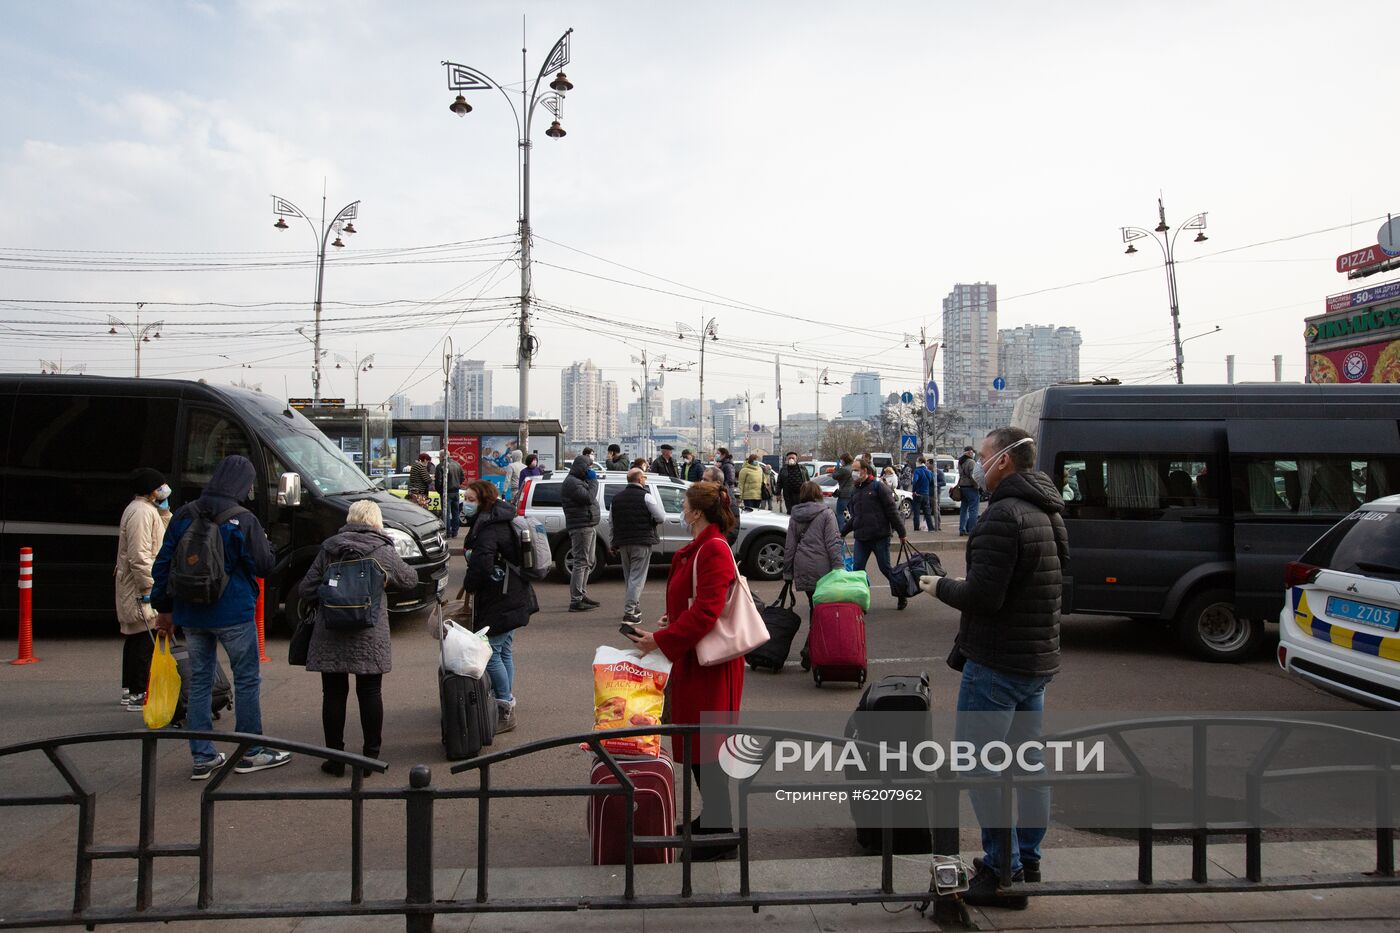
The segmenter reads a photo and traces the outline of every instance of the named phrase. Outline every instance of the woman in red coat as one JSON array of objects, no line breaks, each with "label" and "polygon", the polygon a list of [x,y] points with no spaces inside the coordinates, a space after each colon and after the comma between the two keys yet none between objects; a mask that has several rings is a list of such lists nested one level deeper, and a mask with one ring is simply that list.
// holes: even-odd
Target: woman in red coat
[{"label": "woman in red coat", "polygon": [[[676,554],[671,564],[666,593],[666,615],[658,632],[639,629],[634,642],[644,653],[659,648],[672,663],[670,686],[671,722],[679,724],[699,724],[703,714],[736,716],[741,704],[744,672],[743,657],[712,666],[701,666],[696,655],[696,645],[715,625],[738,573],[725,535],[737,524],[727,489],[717,483],[701,482],[688,487],[682,518],[692,529],[693,541]],[[718,769],[717,756],[723,735],[691,739],[690,755],[695,781],[705,795],[705,818],[696,817],[692,831],[709,833],[732,832],[727,778]],[[733,854],[732,846],[700,849],[695,858],[718,858]],[[673,756],[679,761],[683,737],[675,737]]]}]

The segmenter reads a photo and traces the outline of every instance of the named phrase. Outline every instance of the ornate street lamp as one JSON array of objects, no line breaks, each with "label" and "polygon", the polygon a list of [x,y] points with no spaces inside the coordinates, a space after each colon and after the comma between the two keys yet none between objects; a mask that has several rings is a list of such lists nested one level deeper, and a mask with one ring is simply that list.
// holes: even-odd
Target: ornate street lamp
[{"label": "ornate street lamp", "polygon": [[1132,241],[1149,236],[1162,250],[1167,277],[1170,311],[1172,320],[1175,361],[1174,365],[1177,384],[1184,384],[1184,359],[1180,331],[1179,304],[1175,270],[1174,250],[1176,238],[1184,230],[1196,230],[1197,234],[1192,241],[1199,243],[1208,240],[1205,232],[1207,213],[1202,212],[1191,217],[1168,237],[1169,226],[1166,222],[1163,201],[1159,196],[1159,224],[1150,231],[1141,227],[1121,227],[1123,242],[1127,244],[1125,254],[1130,255],[1138,252]]}]

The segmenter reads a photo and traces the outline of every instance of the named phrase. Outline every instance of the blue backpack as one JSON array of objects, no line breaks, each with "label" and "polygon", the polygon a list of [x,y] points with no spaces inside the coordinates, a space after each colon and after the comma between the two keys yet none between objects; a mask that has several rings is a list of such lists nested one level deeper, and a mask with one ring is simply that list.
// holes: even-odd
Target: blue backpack
[{"label": "blue backpack", "polygon": [[356,631],[372,627],[376,624],[384,597],[386,574],[379,562],[367,556],[354,556],[329,564],[318,587],[319,619],[329,631]]}]

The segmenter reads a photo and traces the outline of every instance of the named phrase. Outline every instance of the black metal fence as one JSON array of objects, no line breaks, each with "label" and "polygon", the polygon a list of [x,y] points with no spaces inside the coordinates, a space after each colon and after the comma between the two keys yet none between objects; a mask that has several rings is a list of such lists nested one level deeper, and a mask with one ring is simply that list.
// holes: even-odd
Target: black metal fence
[{"label": "black metal fence", "polygon": [[[0,759],[31,752],[44,755],[69,789],[53,794],[0,793],[0,807],[71,806],[78,812],[71,906],[20,914],[5,910],[0,929],[137,922],[319,916],[403,915],[409,933],[431,932],[436,914],[718,907],[878,903],[932,905],[940,922],[954,923],[967,917],[956,897],[935,897],[926,886],[896,891],[892,831],[887,824],[881,836],[879,887],[840,890],[754,891],[750,879],[750,834],[746,818],[749,797],[780,789],[751,779],[738,782],[739,829],[731,834],[692,835],[693,784],[689,741],[682,742],[679,834],[637,837],[633,821],[635,785],[601,741],[605,737],[739,732],[773,739],[845,743],[846,737],[759,726],[665,725],[552,738],[500,751],[451,767],[452,774],[476,773],[476,786],[437,787],[426,764],[413,767],[407,788],[365,788],[361,769],[384,772],[386,763],[325,748],[256,735],[175,730],[90,733],[0,747]],[[978,785],[1070,784],[1114,782],[1135,788],[1141,805],[1135,881],[1045,882],[1023,886],[1024,893],[1045,896],[1273,891],[1400,884],[1395,872],[1393,795],[1398,774],[1394,739],[1365,734],[1383,750],[1370,764],[1300,769],[1271,768],[1287,737],[1309,729],[1349,731],[1315,722],[1243,718],[1162,718],[1099,725],[1054,737],[1063,740],[1103,736],[1119,750],[1131,770],[1116,774],[1068,774],[1052,776],[938,777],[931,783],[934,809],[933,851],[947,855],[957,854],[960,793]],[[351,806],[351,871],[348,899],[286,903],[220,903],[215,896],[214,806],[225,801],[348,801]],[[584,892],[574,896],[491,898],[491,801],[514,798],[592,797],[625,795],[625,858],[622,892]],[[1261,790],[1268,784],[1333,776],[1368,779],[1373,783],[1376,855],[1372,871],[1265,879],[1263,872]],[[193,739],[233,744],[237,748],[201,792],[197,842],[155,843],[157,743]],[[135,845],[94,845],[97,793],[68,754],[72,746],[133,741],[141,744],[139,819]],[[1153,825],[1149,810],[1154,781],[1126,741],[1128,734],[1167,728],[1193,731],[1193,819],[1187,824]],[[1246,775],[1247,820],[1227,824],[1207,820],[1206,776],[1209,729],[1242,727],[1268,728],[1272,732]],[[438,801],[476,800],[475,897],[470,900],[439,899],[434,886],[433,825]],[[345,764],[351,785],[327,789],[230,789],[224,785],[241,755],[255,745]],[[402,900],[364,898],[364,806],[375,801],[404,802],[405,896]],[[580,743],[591,749],[613,774],[616,784],[551,786],[496,785],[492,769],[505,762]],[[691,880],[694,850],[709,846],[738,846],[738,891],[696,894]],[[92,904],[92,864],[101,858],[137,861],[135,907]],[[672,894],[637,894],[635,861],[637,850],[665,847],[679,851],[680,889]],[[154,904],[155,862],[167,858],[197,858],[199,866],[195,904]],[[1186,832],[1192,840],[1191,880],[1154,881],[1153,851],[1160,837]],[[1211,879],[1207,871],[1209,842],[1220,835],[1245,837],[1247,877]],[[860,781],[803,787],[854,789]],[[882,777],[866,784],[885,788],[901,781]],[[1010,884],[1009,845],[1008,858],[998,869]]]}]

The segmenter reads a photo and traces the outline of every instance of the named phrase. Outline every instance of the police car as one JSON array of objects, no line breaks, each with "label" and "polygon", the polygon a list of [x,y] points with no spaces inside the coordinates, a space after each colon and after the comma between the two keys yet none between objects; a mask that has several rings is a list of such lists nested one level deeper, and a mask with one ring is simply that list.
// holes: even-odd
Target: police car
[{"label": "police car", "polygon": [[1369,706],[1400,710],[1400,499],[1399,495],[1377,499],[1354,511],[1317,540],[1299,560],[1288,565],[1286,575],[1288,595],[1280,617],[1279,663],[1285,670],[1327,690]]}]

